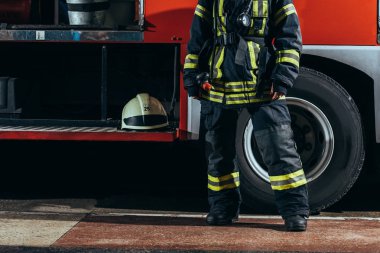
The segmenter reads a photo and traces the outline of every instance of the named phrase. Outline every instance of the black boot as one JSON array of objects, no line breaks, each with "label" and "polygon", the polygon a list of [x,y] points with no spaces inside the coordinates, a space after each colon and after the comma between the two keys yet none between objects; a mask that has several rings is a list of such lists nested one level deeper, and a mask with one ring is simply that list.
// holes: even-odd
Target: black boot
[{"label": "black boot", "polygon": [[304,216],[300,215],[294,215],[285,218],[285,226],[287,231],[305,231],[307,227],[307,220]]},{"label": "black boot", "polygon": [[228,225],[233,223],[234,222],[238,221],[238,217],[239,211],[235,212],[236,213],[229,212],[225,210],[219,209],[215,209],[217,210],[210,210],[210,211],[206,218],[206,222],[210,225]]}]

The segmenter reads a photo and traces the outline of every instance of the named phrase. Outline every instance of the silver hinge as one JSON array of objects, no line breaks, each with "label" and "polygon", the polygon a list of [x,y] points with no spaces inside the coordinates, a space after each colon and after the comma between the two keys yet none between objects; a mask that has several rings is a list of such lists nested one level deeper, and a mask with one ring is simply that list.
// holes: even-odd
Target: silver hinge
[{"label": "silver hinge", "polygon": [[139,8],[138,13],[139,11],[139,17],[138,24],[141,28],[142,27],[144,26],[145,16],[145,10],[144,12],[145,7],[145,3],[144,1],[146,0],[138,0],[139,2]]}]

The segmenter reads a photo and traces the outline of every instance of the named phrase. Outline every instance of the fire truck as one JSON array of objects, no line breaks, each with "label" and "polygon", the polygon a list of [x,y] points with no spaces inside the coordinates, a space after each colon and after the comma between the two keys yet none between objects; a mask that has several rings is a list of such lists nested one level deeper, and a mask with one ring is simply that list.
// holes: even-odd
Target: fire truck
[{"label": "fire truck", "polygon": [[[168,142],[195,140],[199,139],[200,119],[200,104],[198,100],[188,98],[182,82],[184,61],[191,23],[198,0],[110,0],[104,25],[72,25],[62,19],[61,1],[17,0],[2,0],[0,6],[0,140],[108,141],[145,141]],[[379,174],[380,112],[380,57],[379,0],[356,1],[352,0],[294,0],[300,20],[304,44],[301,61],[300,75],[287,97],[295,138],[309,184],[310,202],[313,211],[319,211],[335,203],[345,195],[355,182],[365,163],[370,171]],[[247,112],[242,110],[238,122],[236,144],[237,154],[236,163],[241,173],[241,186],[245,203],[268,208],[273,207],[274,201],[267,170],[256,147],[251,121]],[[170,126],[163,130],[147,131],[122,131],[120,127],[121,111],[127,102],[142,92],[149,93],[162,103],[167,113]]]}]

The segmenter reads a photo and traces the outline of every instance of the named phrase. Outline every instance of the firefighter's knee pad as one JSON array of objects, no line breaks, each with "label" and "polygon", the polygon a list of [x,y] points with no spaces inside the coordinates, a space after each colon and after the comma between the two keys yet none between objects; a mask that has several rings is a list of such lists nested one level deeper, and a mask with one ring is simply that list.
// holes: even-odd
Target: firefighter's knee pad
[{"label": "firefighter's knee pad", "polygon": [[269,128],[257,131],[254,133],[257,145],[262,156],[264,163],[268,167],[270,175],[277,174],[275,171],[279,170],[292,172],[293,171],[302,168],[302,164],[298,153],[297,152],[295,143],[293,137],[293,132],[291,128],[290,124],[285,124],[281,125],[276,125]]}]

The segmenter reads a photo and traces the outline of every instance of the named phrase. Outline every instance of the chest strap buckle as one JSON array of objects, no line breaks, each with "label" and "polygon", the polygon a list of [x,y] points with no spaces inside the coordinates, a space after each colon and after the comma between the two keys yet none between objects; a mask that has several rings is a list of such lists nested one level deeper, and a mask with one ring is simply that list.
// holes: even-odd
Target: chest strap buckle
[{"label": "chest strap buckle", "polygon": [[237,35],[234,33],[226,33],[219,36],[216,39],[216,44],[218,45],[222,45],[224,46],[234,44],[237,42]]}]

